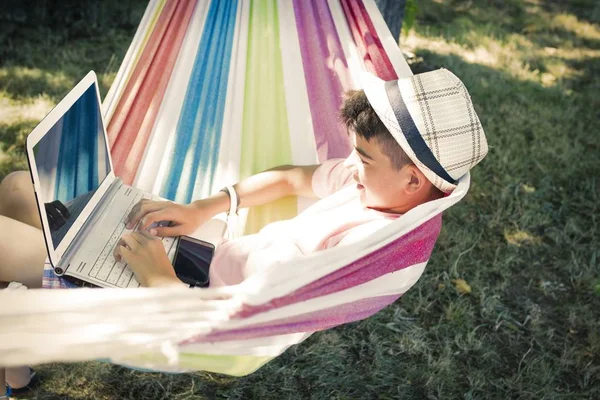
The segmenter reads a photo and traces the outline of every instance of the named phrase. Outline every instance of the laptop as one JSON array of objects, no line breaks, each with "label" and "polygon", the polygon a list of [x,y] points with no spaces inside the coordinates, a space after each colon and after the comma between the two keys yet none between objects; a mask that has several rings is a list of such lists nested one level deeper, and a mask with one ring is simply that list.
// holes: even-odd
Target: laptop
[{"label": "laptop", "polygon": [[[39,124],[26,139],[27,156],[50,263],[55,273],[81,286],[136,288],[139,284],[130,268],[122,261],[116,262],[113,252],[122,236],[133,231],[126,229],[124,223],[132,207],[142,199],[165,200],[157,196],[128,186],[115,176],[108,144],[108,140],[100,105],[100,98],[96,74],[91,70]],[[171,262],[177,247],[178,238],[166,237],[161,240]],[[163,221],[159,225],[169,224]]]}]

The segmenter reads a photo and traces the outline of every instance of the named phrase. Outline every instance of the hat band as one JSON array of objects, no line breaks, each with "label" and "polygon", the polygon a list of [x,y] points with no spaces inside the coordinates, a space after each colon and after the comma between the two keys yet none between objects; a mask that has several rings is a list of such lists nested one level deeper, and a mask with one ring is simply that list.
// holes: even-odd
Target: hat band
[{"label": "hat band", "polygon": [[388,99],[403,134],[418,160],[439,177],[452,184],[457,183],[446,171],[437,160],[424,140],[408,110],[399,90],[398,81],[386,81],[385,86]]}]

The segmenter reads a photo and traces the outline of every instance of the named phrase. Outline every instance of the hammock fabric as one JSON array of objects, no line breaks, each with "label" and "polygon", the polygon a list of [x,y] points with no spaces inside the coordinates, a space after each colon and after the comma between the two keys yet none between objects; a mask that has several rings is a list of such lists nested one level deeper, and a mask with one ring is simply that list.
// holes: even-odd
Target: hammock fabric
[{"label": "hammock fabric", "polygon": [[[182,203],[212,194],[220,188],[268,168],[283,164],[311,164],[349,155],[350,147],[345,128],[335,119],[345,90],[358,87],[358,75],[366,69],[387,80],[412,74],[372,0],[281,0],[217,1],[151,0],[130,48],[103,105],[116,173],[127,183]],[[205,370],[234,375],[248,374],[314,332],[365,318],[396,300],[419,280],[441,229],[441,213],[466,195],[470,179],[467,173],[450,196],[420,206],[355,245],[352,252],[336,247],[289,262],[268,266],[239,285],[224,288],[182,291],[170,289],[92,289],[13,292],[0,292],[0,304],[16,304],[13,310],[0,311],[0,351],[0,365],[101,359],[132,366],[172,371]],[[305,199],[288,198],[242,215],[246,233],[256,232],[268,222],[294,217],[309,204]],[[44,276],[44,287],[67,287],[47,265]],[[335,201],[335,194],[325,201]]]}]

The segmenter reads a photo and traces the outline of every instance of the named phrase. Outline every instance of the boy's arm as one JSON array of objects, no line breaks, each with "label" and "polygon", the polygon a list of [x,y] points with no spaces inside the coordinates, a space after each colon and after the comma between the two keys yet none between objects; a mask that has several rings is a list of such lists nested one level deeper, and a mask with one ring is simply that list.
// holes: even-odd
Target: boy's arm
[{"label": "boy's arm", "polygon": [[[162,244],[154,235],[163,236],[178,236],[194,230],[216,214],[229,210],[230,206],[229,196],[223,191],[207,198],[195,201],[190,205],[184,205],[167,202],[142,201],[133,208],[125,223],[131,230],[140,221],[139,231],[124,235],[115,250],[115,258],[119,259],[124,258],[140,282],[145,286],[182,286],[181,282],[176,278]],[[240,200],[240,207],[247,207],[265,204],[283,197],[294,195],[313,197],[317,197],[312,188],[312,177],[319,165],[303,166],[291,166],[287,165],[274,168],[249,177],[233,186]],[[175,221],[175,226],[155,228],[153,233],[144,232],[150,225],[161,220]]]},{"label": "boy's arm", "polygon": [[[319,165],[299,166],[284,165],[267,170],[249,177],[234,185],[234,188],[240,200],[239,208],[261,205],[274,201],[281,198],[293,195],[316,198],[312,188],[312,178],[315,171]],[[220,192],[210,197],[193,202],[192,204],[199,207],[208,207],[212,209],[215,214],[229,210],[229,198],[227,194]]]}]

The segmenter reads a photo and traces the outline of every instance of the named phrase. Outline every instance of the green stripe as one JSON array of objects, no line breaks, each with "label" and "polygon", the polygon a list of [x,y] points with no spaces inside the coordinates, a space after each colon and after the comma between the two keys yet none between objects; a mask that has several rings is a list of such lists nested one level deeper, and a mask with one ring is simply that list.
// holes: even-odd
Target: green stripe
[{"label": "green stripe", "polygon": [[[244,376],[252,373],[275,357],[269,356],[250,356],[246,355],[242,356],[230,355],[212,355],[181,352],[179,356],[178,368],[189,370],[213,372],[233,376]],[[119,364],[131,366],[142,363],[147,363],[157,365],[167,365],[168,361],[163,353],[154,352],[150,353],[141,354],[117,360]],[[132,368],[151,372],[154,370],[136,367]],[[109,360],[99,360],[102,361],[111,361]]]},{"label": "green stripe", "polygon": [[[283,71],[280,47],[277,2],[273,0],[253,0],[250,5],[247,60],[242,132],[242,151],[240,163],[240,176],[244,178],[267,169],[292,162],[292,157],[283,78]],[[273,221],[292,218],[297,214],[297,199],[289,197],[267,206],[254,208],[250,211],[246,225],[246,234],[258,231],[262,226]]]}]

